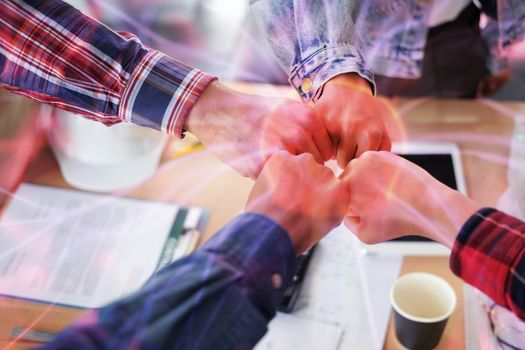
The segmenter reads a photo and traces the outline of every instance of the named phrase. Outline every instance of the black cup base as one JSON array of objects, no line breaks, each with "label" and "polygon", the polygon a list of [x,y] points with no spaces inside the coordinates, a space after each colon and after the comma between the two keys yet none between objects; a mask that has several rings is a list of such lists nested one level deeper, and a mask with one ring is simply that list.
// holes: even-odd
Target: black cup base
[{"label": "black cup base", "polygon": [[402,316],[394,308],[394,313],[395,329],[397,338],[400,343],[407,348],[413,350],[430,350],[436,348],[439,343],[448,319],[445,319],[441,321],[432,323],[426,323],[410,320]]}]

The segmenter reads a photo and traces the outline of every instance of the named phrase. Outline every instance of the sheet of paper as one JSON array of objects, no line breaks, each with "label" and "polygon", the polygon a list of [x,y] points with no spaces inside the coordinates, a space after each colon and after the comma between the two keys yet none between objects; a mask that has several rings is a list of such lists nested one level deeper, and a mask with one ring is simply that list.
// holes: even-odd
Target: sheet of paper
[{"label": "sheet of paper", "polygon": [[[313,256],[308,269],[301,294],[294,310],[294,316],[310,320],[338,326],[342,328],[342,334],[339,349],[382,349],[386,333],[390,311],[389,294],[390,287],[399,275],[402,260],[402,256],[363,255],[361,245],[354,236],[343,226],[339,226],[320,242]],[[303,332],[298,332],[296,336],[301,337]]]},{"label": "sheet of paper", "polygon": [[274,319],[269,323],[269,331],[257,345],[254,350],[288,350],[292,349],[311,350],[316,350],[320,349],[329,350],[335,350],[338,346],[341,334],[341,328],[337,326],[288,315],[289,314],[278,313]]},{"label": "sheet of paper", "polygon": [[82,307],[98,307],[138,289],[152,274],[156,268],[179,208],[175,205],[67,190],[26,184],[22,184],[0,220],[0,294]]},{"label": "sheet of paper", "polygon": [[487,313],[476,295],[476,291],[472,286],[466,285],[464,287],[464,306],[465,328],[465,337],[467,350],[490,350],[500,348],[498,344],[497,340],[492,331]]}]

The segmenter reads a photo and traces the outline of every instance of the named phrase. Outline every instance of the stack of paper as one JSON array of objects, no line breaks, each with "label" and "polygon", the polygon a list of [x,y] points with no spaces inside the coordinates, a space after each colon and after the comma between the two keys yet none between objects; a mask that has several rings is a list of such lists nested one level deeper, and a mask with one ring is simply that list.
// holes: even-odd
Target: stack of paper
[{"label": "stack of paper", "polygon": [[342,329],[337,326],[305,319],[282,313],[278,313],[276,317],[269,323],[269,333],[256,345],[255,350],[281,350],[300,349],[302,350],[315,349],[336,350],[338,346]]},{"label": "stack of paper", "polygon": [[279,313],[272,322],[268,333],[258,345],[257,349],[300,349],[305,350],[328,349],[382,349],[385,337],[390,313],[389,292],[391,286],[399,275],[402,260],[402,256],[374,255],[362,255],[362,247],[353,234],[341,225],[319,243],[309,265],[301,294],[295,306],[292,318]]},{"label": "stack of paper", "polygon": [[13,196],[0,221],[0,294],[16,297],[79,307],[98,307],[130,293],[137,289],[157,270],[179,257],[186,255],[196,247],[202,227],[206,219],[206,212],[197,208],[182,208],[177,205],[33,185],[23,184]]}]

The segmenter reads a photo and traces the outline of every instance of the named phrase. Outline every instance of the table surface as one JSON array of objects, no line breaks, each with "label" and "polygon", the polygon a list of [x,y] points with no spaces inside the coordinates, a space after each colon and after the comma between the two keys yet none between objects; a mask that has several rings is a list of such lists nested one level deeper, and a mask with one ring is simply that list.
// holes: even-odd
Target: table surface
[{"label": "table surface", "polygon": [[[385,122],[394,141],[412,140],[417,141],[445,141],[458,143],[461,149],[468,194],[481,205],[494,207],[507,186],[507,159],[515,118],[525,114],[525,103],[496,103],[488,101],[435,99],[396,99],[384,100],[391,108],[395,117]],[[183,157],[173,157],[173,142],[166,148],[160,169],[149,181],[122,194],[130,197],[157,200],[191,206],[205,207],[212,211],[205,233],[207,238],[242,210],[253,182],[239,175],[227,167],[206,151],[199,151]],[[81,314],[80,310],[0,297],[0,348],[23,349],[34,347],[34,343],[14,342],[8,338],[13,326],[31,327],[51,332],[59,331],[71,323]],[[447,257],[404,257],[401,274],[416,271],[426,271],[442,276],[452,284],[458,296],[458,305],[450,319],[438,349],[465,349],[463,302],[463,283],[449,271]],[[70,187],[63,179],[51,151],[45,147],[30,164],[26,171],[24,181],[66,188]],[[247,92],[295,98],[291,89],[285,87],[277,88],[272,86],[235,84],[231,87]],[[385,349],[401,349],[394,333],[391,318],[384,346]],[[196,186],[195,179],[199,179]]]}]

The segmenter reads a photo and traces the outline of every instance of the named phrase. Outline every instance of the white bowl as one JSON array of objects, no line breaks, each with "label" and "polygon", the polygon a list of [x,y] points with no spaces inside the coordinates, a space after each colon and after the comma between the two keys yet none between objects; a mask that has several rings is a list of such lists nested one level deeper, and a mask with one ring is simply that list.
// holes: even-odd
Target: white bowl
[{"label": "white bowl", "polygon": [[62,110],[53,110],[53,126],[49,129],[48,136],[49,143],[57,159],[63,176],[70,185],[85,190],[104,192],[123,190],[139,184],[154,174],[156,170],[165,144],[168,136],[154,130],[127,123],[121,123],[108,127],[102,124]]}]

